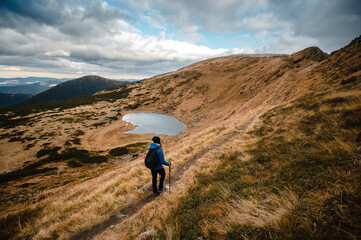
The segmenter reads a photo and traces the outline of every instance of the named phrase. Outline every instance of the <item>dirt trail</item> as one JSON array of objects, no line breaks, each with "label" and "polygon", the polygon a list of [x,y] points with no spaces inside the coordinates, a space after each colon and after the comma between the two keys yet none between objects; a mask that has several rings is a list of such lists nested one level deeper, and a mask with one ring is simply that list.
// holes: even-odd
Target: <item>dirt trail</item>
[{"label": "dirt trail", "polygon": [[[158,197],[154,195],[150,195],[128,206],[123,208],[116,213],[110,216],[107,220],[93,226],[89,229],[76,234],[69,238],[71,240],[88,240],[101,233],[108,229],[111,225],[115,225],[119,224],[128,218],[135,214],[147,204],[155,200]],[[172,176],[172,182],[173,184],[180,180],[185,172],[187,170],[193,165],[195,164],[197,160],[205,155],[209,152],[216,148],[221,146],[228,142],[229,140],[245,131],[253,122],[260,114],[262,112],[258,112],[247,122],[240,128],[229,135],[223,139],[206,148],[199,153],[190,158],[185,164],[177,169]]]}]

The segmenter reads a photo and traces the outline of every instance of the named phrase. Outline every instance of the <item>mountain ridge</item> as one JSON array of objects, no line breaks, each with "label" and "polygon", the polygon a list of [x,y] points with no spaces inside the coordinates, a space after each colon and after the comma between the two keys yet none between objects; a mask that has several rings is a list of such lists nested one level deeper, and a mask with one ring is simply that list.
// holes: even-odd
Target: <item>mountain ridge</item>
[{"label": "mountain ridge", "polygon": [[49,89],[34,96],[28,100],[20,103],[17,105],[22,105],[37,104],[58,101],[67,100],[75,98],[84,96],[88,96],[105,89],[121,86],[127,83],[123,81],[117,81],[93,75],[88,75],[75,79],[66,81],[55,86]]},{"label": "mountain ridge", "polygon": [[0,86],[0,93],[15,94],[37,94],[47,90],[51,87],[50,86],[41,84],[42,83],[38,82],[36,83],[28,84],[13,86]]},{"label": "mountain ridge", "polygon": [[3,107],[8,107],[16,104],[25,100],[30,99],[32,95],[30,94],[24,94],[0,93],[0,108]]},{"label": "mountain ridge", "polygon": [[[0,237],[5,238],[22,239],[68,238],[85,239],[87,235],[101,239],[138,239],[150,232],[158,239],[236,239],[241,236],[250,239],[331,239],[355,239],[361,234],[360,223],[361,123],[361,97],[360,44],[358,40],[329,55],[313,46],[290,55],[245,56],[237,55],[204,60],[177,70],[117,88],[105,90],[91,96],[98,99],[66,109],[59,106],[22,113],[15,108],[0,112],[0,126],[3,132],[0,138],[0,164],[3,192],[0,196],[0,210],[5,213],[0,219]],[[172,115],[188,125],[187,131],[175,136],[160,135],[166,159],[172,162],[172,180],[171,193],[164,191],[160,197],[151,197],[151,177],[148,169],[142,167],[149,143],[154,134],[127,134],[123,132],[135,127],[121,120],[125,114],[133,112],[152,112]],[[121,149],[124,155],[115,157],[110,153]],[[18,219],[22,220],[20,229]]]}]

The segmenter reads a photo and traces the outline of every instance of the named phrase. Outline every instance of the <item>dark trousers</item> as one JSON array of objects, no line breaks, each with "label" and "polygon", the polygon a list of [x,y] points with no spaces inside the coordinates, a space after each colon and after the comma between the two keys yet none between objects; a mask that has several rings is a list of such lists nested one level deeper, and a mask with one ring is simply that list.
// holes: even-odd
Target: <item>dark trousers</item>
[{"label": "dark trousers", "polygon": [[[152,183],[153,193],[157,193],[159,188],[159,192],[160,191],[163,189],[163,185],[166,173],[165,172],[164,168],[160,168],[162,169],[155,170],[151,170],[152,174]],[[159,172],[160,178],[159,187],[157,190],[157,176]]]}]

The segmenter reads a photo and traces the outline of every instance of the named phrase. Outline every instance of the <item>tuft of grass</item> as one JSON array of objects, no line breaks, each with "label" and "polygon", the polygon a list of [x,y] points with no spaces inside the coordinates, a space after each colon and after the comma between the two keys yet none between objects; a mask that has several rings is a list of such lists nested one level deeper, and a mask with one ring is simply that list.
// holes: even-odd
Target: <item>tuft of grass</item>
[{"label": "tuft of grass", "polygon": [[106,162],[107,158],[104,156],[93,155],[91,154],[86,150],[81,150],[74,148],[70,148],[65,151],[64,151],[60,154],[52,156],[49,157],[49,161],[62,161],[70,159],[75,159],[82,163],[86,164],[91,163],[99,163]]},{"label": "tuft of grass", "polygon": [[137,103],[127,105],[126,108],[127,109],[132,109],[130,110],[136,109],[141,106],[141,104],[137,102]]},{"label": "tuft of grass", "polygon": [[344,103],[348,103],[353,99],[342,97],[338,97],[329,99],[323,101],[324,104],[328,104],[334,107],[339,106],[339,105]]},{"label": "tuft of grass", "polygon": [[107,123],[105,122],[100,122],[98,123],[94,123],[92,126],[96,127],[105,125]]},{"label": "tuft of grass", "polygon": [[85,132],[81,130],[77,130],[73,135],[76,137],[80,136],[85,134]]},{"label": "tuft of grass", "polygon": [[344,85],[355,82],[357,81],[357,77],[355,76],[353,76],[347,79],[343,79],[341,82],[341,85]]},{"label": "tuft of grass", "polygon": [[113,156],[121,156],[127,154],[128,154],[128,150],[127,147],[118,147],[113,149],[112,149],[108,152]]},{"label": "tuft of grass", "polygon": [[43,207],[42,207],[38,205],[37,206],[18,211],[14,213],[9,214],[0,216],[0,239],[21,239],[22,237],[18,235],[22,228],[26,226],[26,224],[30,224],[36,220],[41,212],[43,211]]},{"label": "tuft of grass", "polygon": [[266,135],[268,133],[273,131],[274,129],[272,127],[262,126],[260,127],[255,127],[254,130],[248,132],[248,134],[258,136],[260,137]]},{"label": "tuft of grass", "polygon": [[70,148],[63,151],[59,153],[60,147],[55,147],[48,149],[43,149],[39,151],[37,156],[42,157],[48,155],[47,157],[40,160],[31,164],[24,166],[24,168],[0,175],[0,183],[20,179],[24,177],[35,175],[41,173],[47,173],[58,169],[57,167],[45,168],[39,168],[42,166],[49,163],[53,163],[71,160],[66,164],[70,167],[80,167],[84,164],[91,164],[107,162],[107,157],[103,156],[95,155],[90,153],[86,150],[81,150],[74,148]]},{"label": "tuft of grass", "polygon": [[28,124],[31,120],[31,118],[29,117],[22,117],[13,119],[14,115],[10,116],[5,116],[7,115],[3,114],[1,115],[0,116],[0,127],[6,129],[13,128],[20,125],[24,125]]},{"label": "tuft of grass", "polygon": [[[109,153],[110,155],[115,156],[121,156],[130,153],[136,153],[145,150],[145,146],[149,143],[145,142],[139,142],[130,144],[127,145],[122,147],[118,147],[110,150]],[[139,155],[137,154],[133,154],[133,156],[137,157]]]},{"label": "tuft of grass", "polygon": [[49,155],[57,153],[59,149],[60,151],[61,147],[54,147],[52,148],[45,148],[38,151],[36,155],[37,158],[40,158],[46,155]]},{"label": "tuft of grass", "polygon": [[36,145],[34,144],[36,143],[31,143],[27,145],[24,149],[24,150],[28,150]]},{"label": "tuft of grass", "polygon": [[345,110],[342,115],[343,119],[343,122],[342,127],[346,129],[356,129],[360,131],[361,129],[361,107],[357,107],[359,108],[349,110]]},{"label": "tuft of grass", "polygon": [[80,138],[76,137],[73,138],[69,140],[69,141],[76,145],[80,145],[81,143],[81,142]]},{"label": "tuft of grass", "polygon": [[77,161],[73,159],[74,160],[71,160],[68,162],[67,163],[68,166],[72,168],[80,167],[84,166],[82,164]]},{"label": "tuft of grass", "polygon": [[106,117],[110,120],[114,120],[114,121],[118,120],[118,117],[114,116],[110,117]]},{"label": "tuft of grass", "polygon": [[25,168],[13,171],[8,173],[2,174],[0,176],[0,183],[9,182],[7,181],[17,180],[25,177],[32,176],[38,174],[45,173],[59,169],[57,167],[47,168],[41,168],[41,169],[25,167]]},{"label": "tuft of grass", "polygon": [[[114,100],[127,98],[132,90],[131,84],[115,88],[110,92],[88,96],[78,98],[69,100],[52,102],[40,104],[29,105],[25,106],[9,107],[0,109],[0,127],[8,129],[21,125],[31,124],[32,117],[24,117],[30,114],[35,113],[56,109],[62,110],[95,103],[101,101],[106,101],[113,102]],[[68,118],[64,120],[66,121],[72,122],[76,120]],[[9,115],[8,112],[13,113]]]}]

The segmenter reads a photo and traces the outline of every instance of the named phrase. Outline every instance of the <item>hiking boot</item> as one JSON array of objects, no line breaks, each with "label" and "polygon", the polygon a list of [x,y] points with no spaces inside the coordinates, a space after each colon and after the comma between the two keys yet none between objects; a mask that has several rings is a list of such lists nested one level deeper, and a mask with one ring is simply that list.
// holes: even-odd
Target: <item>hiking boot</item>
[{"label": "hiking boot", "polygon": [[153,192],[153,196],[154,195],[158,196],[162,193],[158,191],[157,192]]}]

